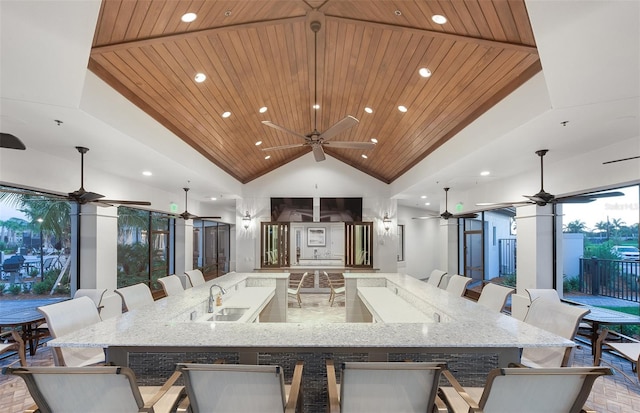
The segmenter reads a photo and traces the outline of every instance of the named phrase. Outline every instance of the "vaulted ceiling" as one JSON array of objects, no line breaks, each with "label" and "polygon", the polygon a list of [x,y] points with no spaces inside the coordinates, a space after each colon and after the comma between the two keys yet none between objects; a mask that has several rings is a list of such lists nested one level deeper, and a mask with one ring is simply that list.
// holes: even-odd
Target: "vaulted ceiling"
[{"label": "vaulted ceiling", "polygon": [[[334,141],[370,142],[372,138],[378,139],[374,149],[364,150],[323,147],[326,153],[384,182],[391,183],[474,120],[542,69],[525,5],[523,0],[407,1],[316,1],[286,0],[241,1],[103,0],[88,68],[235,179],[245,184],[311,151],[309,146],[264,152],[262,148],[303,143],[296,135],[262,125],[265,119],[304,136],[316,129],[322,133],[349,114],[360,120],[359,124],[333,137]],[[181,16],[189,11],[198,15],[192,23],[181,22]],[[432,22],[432,15],[444,15],[448,20],[444,25]],[[420,68],[428,68],[432,74],[425,79],[418,74]],[[202,84],[194,81],[197,72],[207,75]],[[311,21],[322,25],[316,35],[311,29]],[[408,109],[403,113],[397,109],[401,105]]]}]

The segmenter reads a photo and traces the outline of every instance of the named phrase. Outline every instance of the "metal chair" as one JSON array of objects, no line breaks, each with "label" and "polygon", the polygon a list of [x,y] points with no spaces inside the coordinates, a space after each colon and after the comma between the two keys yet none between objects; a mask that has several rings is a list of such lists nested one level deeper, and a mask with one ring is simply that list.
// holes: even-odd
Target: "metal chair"
[{"label": "metal chair", "polygon": [[451,276],[451,277],[446,288],[446,291],[459,296],[462,297],[465,293],[467,286],[472,280],[471,278],[463,276],[456,274]]},{"label": "metal chair", "polygon": [[271,412],[291,412],[300,411],[302,406],[301,384],[303,365],[300,360],[295,367],[288,395],[284,381],[283,369],[279,366],[261,365],[213,364],[201,364],[181,363],[177,364],[177,371],[183,374],[189,406],[182,402],[178,411],[189,408],[192,413],[208,413],[227,412],[240,413]]},{"label": "metal chair", "polygon": [[[589,313],[589,309],[551,301],[539,298],[532,302],[526,315],[524,321],[525,322],[570,340],[574,340],[578,327],[583,316]],[[565,367],[570,365],[573,347],[539,347],[537,348],[524,348],[522,352],[521,361],[522,364],[529,367]]]},{"label": "metal chair", "polygon": [[437,269],[434,269],[431,273],[429,277],[426,281],[427,284],[432,285],[436,287],[438,287],[442,279],[442,277],[448,272]]},{"label": "metal chair", "polygon": [[164,292],[166,296],[178,295],[183,293],[184,289],[181,281],[179,277],[175,275],[169,275],[169,276],[158,278],[157,281],[162,285]]},{"label": "metal chair", "polygon": [[[102,321],[100,317],[94,301],[90,298],[85,296],[72,299],[45,306],[38,307],[38,309],[45,317],[47,326],[51,336],[55,338],[93,325]],[[53,358],[55,366],[81,367],[103,362],[105,361],[105,356],[102,348],[87,347],[86,348],[52,347]]]},{"label": "metal chair", "polygon": [[568,367],[564,368],[540,368],[536,369],[520,368],[505,368],[492,370],[489,374],[484,388],[476,388],[462,387],[452,374],[446,370],[442,373],[453,387],[440,387],[439,394],[451,413],[481,412],[485,413],[502,412],[535,413],[573,413],[586,412],[584,405],[589,395],[594,382],[600,376],[612,374],[611,369],[598,367]]},{"label": "metal chair", "polygon": [[299,282],[295,288],[288,288],[287,290],[289,298],[290,296],[294,296],[296,298],[299,305],[301,308],[301,303],[300,290],[302,286],[304,281],[308,274],[308,272],[305,272],[302,276]]},{"label": "metal chair", "polygon": [[488,283],[483,288],[477,303],[497,312],[502,312],[508,298],[514,291],[514,289],[492,283]]},{"label": "metal chair", "polygon": [[339,390],[337,385],[335,368],[333,360],[326,360],[329,404],[327,411],[347,413],[352,412],[382,413],[395,412],[409,413],[414,412],[431,412],[436,402],[436,397],[440,375],[447,366],[443,363],[411,362],[346,362],[339,365],[341,381]]},{"label": "metal chair", "polygon": [[195,270],[190,270],[185,272],[185,274],[190,282],[192,287],[194,287],[205,283],[205,279],[202,273],[199,269],[193,269]]},{"label": "metal chair", "polygon": [[330,277],[326,271],[323,271],[328,283],[330,290],[330,296],[329,298],[330,306],[332,306],[337,295],[345,295],[346,287],[345,289],[344,281],[340,282],[332,281]]},{"label": "metal chair", "polygon": [[178,401],[184,393],[184,387],[173,385],[179,377],[179,372],[174,373],[162,386],[139,387],[136,383],[136,378],[132,370],[126,367],[112,366],[95,366],[91,367],[49,367],[5,368],[5,374],[12,374],[23,378],[35,403],[31,411],[37,411],[42,413],[69,412],[97,413],[102,412],[140,412],[167,413],[175,411]]},{"label": "metal chair", "polygon": [[[640,342],[629,337],[619,334],[620,338],[626,341],[606,341],[607,337],[609,333],[609,329],[603,328],[600,333],[596,342],[594,357],[594,366],[600,366],[602,359],[602,353],[603,349],[608,349],[630,362],[632,366],[632,370],[637,374],[637,383],[640,384],[640,369],[637,368],[640,364]],[[634,382],[626,374],[616,367],[611,366],[614,368],[626,377],[632,382]]]},{"label": "metal chair", "polygon": [[125,308],[129,311],[141,306],[150,304],[154,302],[154,299],[148,286],[143,283],[133,285],[121,288],[115,290],[122,298]]},{"label": "metal chair", "polygon": [[[20,362],[21,366],[27,366],[26,357],[26,351],[24,342],[20,336],[15,330],[11,330],[0,334],[0,340],[7,340],[6,342],[0,342],[0,354],[11,351],[16,351],[19,357]],[[8,341],[9,336],[13,341]]]}]

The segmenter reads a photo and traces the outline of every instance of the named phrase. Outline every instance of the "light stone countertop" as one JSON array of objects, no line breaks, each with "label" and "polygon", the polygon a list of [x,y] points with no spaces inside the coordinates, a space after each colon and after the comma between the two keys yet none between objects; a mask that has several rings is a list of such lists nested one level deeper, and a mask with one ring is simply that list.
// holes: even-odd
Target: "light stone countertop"
[{"label": "light stone countertop", "polygon": [[246,279],[253,286],[267,286],[275,279],[289,277],[287,273],[232,273],[187,290],[179,296],[170,296],[143,307],[84,329],[49,341],[46,345],[62,347],[206,347],[242,349],[302,349],[393,348],[397,349],[442,348],[511,348],[573,346],[573,342],[524,323],[507,315],[495,313],[473,302],[436,288],[407,275],[374,273],[368,274],[345,273],[345,279],[364,278],[374,287],[385,287],[401,293],[403,298],[427,314],[437,311],[441,316],[441,322],[409,323],[331,323],[322,324],[274,323],[195,322],[187,321],[189,312],[202,307],[208,298],[210,285],[217,282],[229,291],[225,298],[229,303],[234,295],[246,287]]}]

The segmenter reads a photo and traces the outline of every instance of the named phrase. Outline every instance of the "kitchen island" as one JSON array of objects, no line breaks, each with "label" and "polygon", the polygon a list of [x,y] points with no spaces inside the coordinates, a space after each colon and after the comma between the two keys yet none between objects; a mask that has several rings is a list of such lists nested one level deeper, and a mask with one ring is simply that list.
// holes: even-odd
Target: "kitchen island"
[{"label": "kitchen island", "polygon": [[[573,346],[573,342],[526,324],[509,316],[493,312],[475,303],[433,287],[406,275],[373,273],[345,273],[346,289],[346,320],[351,322],[328,324],[282,323],[281,310],[286,308],[287,273],[232,273],[185,291],[183,296],[172,296],[77,332],[49,341],[49,346],[72,347],[96,346],[105,348],[108,361],[132,367],[143,384],[153,384],[169,375],[180,361],[210,362],[223,357],[227,362],[282,365],[289,378],[296,360],[304,360],[305,412],[324,411],[326,392],[325,359],[332,358],[338,362],[345,360],[446,361],[465,385],[481,385],[490,369],[519,360],[521,348],[548,346]],[[215,282],[229,291],[222,299],[227,303],[233,303],[235,293],[239,298],[245,288],[272,288],[273,298],[265,290],[262,301],[254,303],[238,302],[233,306],[249,306],[256,322],[198,322],[209,295],[209,286]],[[390,293],[412,316],[424,314],[422,318],[408,322],[385,322],[384,318],[393,315],[393,302],[384,302]],[[370,301],[365,304],[359,294],[359,288]],[[372,312],[383,318],[375,320]],[[191,319],[193,310],[197,314]]]}]

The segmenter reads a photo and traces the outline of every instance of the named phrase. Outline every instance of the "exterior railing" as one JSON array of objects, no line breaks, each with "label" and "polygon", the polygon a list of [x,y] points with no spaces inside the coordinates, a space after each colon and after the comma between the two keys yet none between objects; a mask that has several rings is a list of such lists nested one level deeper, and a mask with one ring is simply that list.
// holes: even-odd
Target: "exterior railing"
[{"label": "exterior railing", "polygon": [[580,291],[587,294],[616,298],[636,302],[640,302],[640,287],[639,270],[640,264],[638,261],[620,260],[613,260],[593,258],[580,258],[580,270],[579,279]]}]

